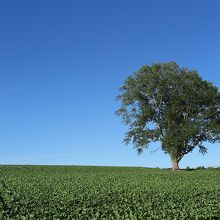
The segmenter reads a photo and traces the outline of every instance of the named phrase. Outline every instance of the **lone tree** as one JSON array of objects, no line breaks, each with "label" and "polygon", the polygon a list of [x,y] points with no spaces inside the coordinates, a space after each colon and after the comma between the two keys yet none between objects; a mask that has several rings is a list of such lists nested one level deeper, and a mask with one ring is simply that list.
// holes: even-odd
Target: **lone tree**
[{"label": "lone tree", "polygon": [[115,99],[121,101],[121,106],[115,113],[122,117],[124,123],[130,127],[124,138],[125,145],[131,142],[140,154],[144,149],[148,147],[149,143],[159,141],[161,142],[161,149],[170,156],[173,170],[178,170],[180,160],[197,146],[202,154],[206,153],[207,149],[203,144],[207,142],[215,143],[220,141],[220,93],[217,87],[210,82],[203,80],[195,70],[189,70],[185,68],[181,68],[174,62],[160,63],[149,66],[145,65],[132,75],[128,77],[120,88],[121,94]]}]

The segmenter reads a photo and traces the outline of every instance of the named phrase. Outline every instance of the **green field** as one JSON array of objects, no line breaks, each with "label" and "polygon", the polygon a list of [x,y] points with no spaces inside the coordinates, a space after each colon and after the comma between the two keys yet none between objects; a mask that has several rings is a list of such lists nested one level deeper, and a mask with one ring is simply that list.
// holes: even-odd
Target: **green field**
[{"label": "green field", "polygon": [[72,166],[8,166],[4,165],[0,167],[0,219],[41,219],[86,219],[90,220],[101,219],[156,219],[160,220],[165,219],[220,219],[220,170],[206,170],[184,171],[173,172],[168,170],[141,168],[113,167],[94,167]]}]

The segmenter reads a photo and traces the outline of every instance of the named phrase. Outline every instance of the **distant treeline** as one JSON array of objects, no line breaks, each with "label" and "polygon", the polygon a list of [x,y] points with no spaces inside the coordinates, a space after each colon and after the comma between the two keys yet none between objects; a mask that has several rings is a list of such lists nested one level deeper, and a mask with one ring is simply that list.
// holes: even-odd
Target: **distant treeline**
[{"label": "distant treeline", "polygon": [[[220,170],[220,166],[218,167],[214,167],[208,166],[210,167],[199,166],[195,168],[192,168],[188,166],[184,169],[181,170],[207,170],[205,169],[210,170]],[[162,169],[171,170],[171,168],[170,168],[164,168]]]}]

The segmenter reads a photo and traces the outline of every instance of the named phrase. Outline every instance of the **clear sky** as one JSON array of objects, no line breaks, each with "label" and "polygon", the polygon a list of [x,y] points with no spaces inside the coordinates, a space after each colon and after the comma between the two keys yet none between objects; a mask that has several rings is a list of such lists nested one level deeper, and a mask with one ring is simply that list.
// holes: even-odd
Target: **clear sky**
[{"label": "clear sky", "polygon": [[[114,114],[119,105],[114,99],[118,93],[117,89],[127,76],[143,65],[157,62],[176,61],[179,65],[198,70],[204,79],[211,81],[220,88],[220,70],[219,66],[220,50],[220,0],[179,0],[159,0],[105,0],[81,1],[67,0],[63,1],[51,0],[26,1],[22,0],[2,0],[0,4],[0,151],[0,163],[15,164],[65,164],[88,165],[111,165],[157,167],[170,167],[170,159],[159,150],[152,153],[159,145],[153,146],[139,157],[131,146],[125,146],[122,142],[126,128]],[[208,144],[209,153],[205,157],[199,154],[196,150],[182,160],[180,166],[215,166],[220,165],[220,148],[218,144],[212,145]]]}]

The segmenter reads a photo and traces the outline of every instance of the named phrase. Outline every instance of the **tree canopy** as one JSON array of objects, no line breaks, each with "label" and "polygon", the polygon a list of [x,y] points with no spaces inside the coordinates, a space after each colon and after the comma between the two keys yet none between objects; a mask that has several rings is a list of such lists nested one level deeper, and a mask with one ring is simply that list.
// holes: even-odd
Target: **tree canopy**
[{"label": "tree canopy", "polygon": [[197,146],[202,154],[206,153],[207,149],[203,144],[207,142],[215,143],[220,141],[220,94],[218,88],[208,81],[202,79],[196,70],[190,70],[180,67],[175,62],[161,63],[143,66],[136,72],[126,79],[120,89],[121,93],[117,96],[117,100],[121,101],[121,106],[115,113],[122,117],[123,121],[128,127],[128,131],[125,135],[124,142],[127,144],[131,142],[140,154],[151,142],[160,141],[162,150],[166,153],[170,155],[173,170],[179,169],[179,162],[186,154],[190,152]]}]

